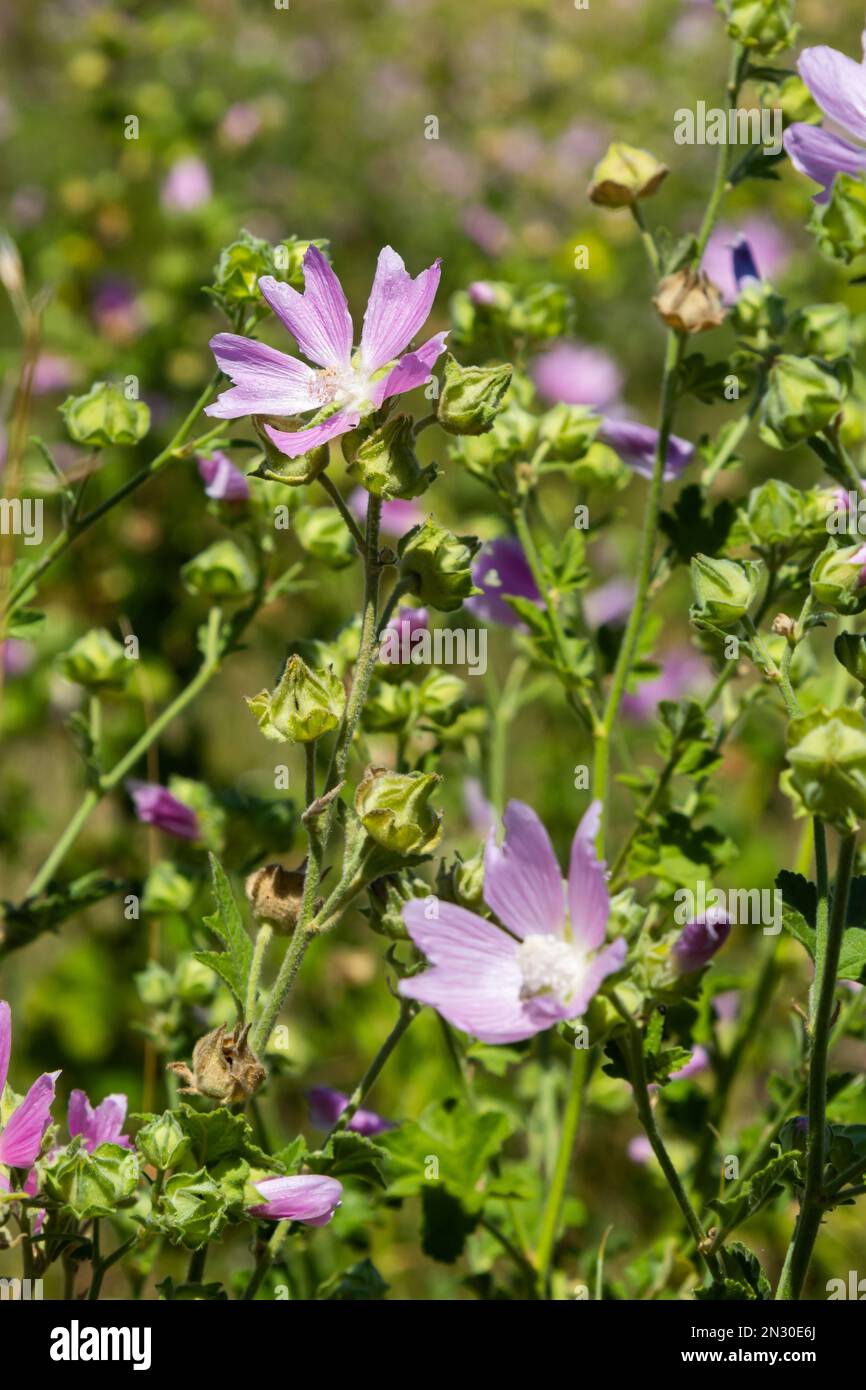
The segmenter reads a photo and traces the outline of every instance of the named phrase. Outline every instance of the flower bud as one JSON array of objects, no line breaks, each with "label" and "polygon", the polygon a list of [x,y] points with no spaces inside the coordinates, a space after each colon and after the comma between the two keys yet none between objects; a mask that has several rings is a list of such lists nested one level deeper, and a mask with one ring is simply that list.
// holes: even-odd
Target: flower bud
[{"label": "flower bud", "polygon": [[559,283],[543,283],[534,285],[516,297],[508,314],[507,327],[512,335],[537,341],[560,337],[570,331],[574,314],[574,304],[571,294]]},{"label": "flower bud", "polygon": [[271,740],[307,743],[336,728],[342,718],[345,706],[345,691],[342,683],[330,668],[311,670],[297,654],[288,659],[279,683],[273,692],[264,690],[246,700],[266,738]]},{"label": "flower bud", "polygon": [[305,885],[305,865],[295,870],[289,870],[278,864],[269,864],[256,870],[247,877],[245,883],[245,893],[257,921],[270,924],[279,934],[291,935],[298,921]]},{"label": "flower bud", "polygon": [[810,577],[810,586],[813,599],[818,606],[843,615],[851,615],[859,613],[866,609],[866,545],[858,544],[838,548],[830,544],[814,563]]},{"label": "flower bud", "polygon": [[799,27],[794,21],[793,0],[727,0],[727,30],[730,36],[746,47],[756,49],[765,56],[770,56],[791,45],[795,40]]},{"label": "flower bud", "polygon": [[179,1093],[206,1096],[227,1105],[245,1102],[258,1090],[267,1077],[267,1073],[248,1043],[250,1025],[237,1025],[232,1033],[226,1034],[226,1024],[221,1024],[196,1042],[193,1048],[191,1068],[182,1061],[167,1063],[167,1069],[178,1075],[186,1084]]},{"label": "flower bud", "polygon": [[226,1200],[220,1185],[203,1168],[194,1174],[183,1172],[177,1173],[166,1182],[160,1195],[157,1222],[164,1228],[172,1242],[194,1250],[200,1249],[218,1236],[226,1221]]},{"label": "flower bud", "polygon": [[260,277],[273,274],[275,269],[272,249],[269,243],[243,230],[238,239],[224,248],[214,269],[214,279],[209,294],[226,309],[262,302],[257,282]]},{"label": "flower bud", "polygon": [[734,627],[745,617],[756,595],[760,567],[757,563],[748,561],[740,563],[724,559],[716,559],[698,553],[691,561],[691,574],[696,603],[691,610],[690,616],[720,628]]},{"label": "flower bud", "polygon": [[442,899],[477,913],[486,913],[486,907],[483,897],[484,873],[484,857],[483,850],[465,861],[457,854],[450,865],[442,858],[436,878],[437,895]]},{"label": "flower bud", "polygon": [[371,732],[398,732],[405,729],[417,711],[415,686],[409,681],[374,680],[371,685],[362,716],[364,728]]},{"label": "flower bud", "polygon": [[283,432],[297,428],[297,421],[291,417],[267,416],[252,416],[252,423],[265,455],[265,462],[254,475],[278,480],[290,486],[300,486],[312,482],[322,474],[329,463],[330,452],[328,444],[321,445],[304,454],[290,458],[280,452],[267,432],[267,426]]},{"label": "flower bud", "polygon": [[400,577],[407,582],[410,591],[423,603],[446,612],[459,610],[464,599],[478,592],[472,582],[471,563],[481,544],[475,537],[459,537],[441,527],[429,518],[415,527],[400,540],[398,547]]},{"label": "flower bud", "polygon": [[184,956],[175,970],[174,987],[176,997],[183,1003],[191,1007],[200,1007],[213,999],[217,984],[217,979],[212,969],[207,965],[191,956]]},{"label": "flower bud", "polygon": [[816,207],[809,225],[815,236],[820,251],[829,258],[847,265],[866,250],[866,185],[861,178],[839,172],[835,177],[828,201]]},{"label": "flower bud", "polygon": [[466,686],[464,681],[454,673],[432,669],[417,688],[420,714],[437,725],[444,726],[450,725],[465,706],[466,700]]},{"label": "flower bud", "polygon": [[541,417],[540,438],[550,444],[550,459],[568,462],[574,462],[583,458],[594,440],[601,422],[599,416],[588,407],[561,403],[556,405]]},{"label": "flower bud", "polygon": [[150,410],[144,402],[127,399],[120,387],[111,383],[97,382],[86,395],[68,398],[60,408],[68,433],[73,441],[91,448],[98,448],[113,445],[132,445],[138,443],[147,433],[150,426]]},{"label": "flower bud", "polygon": [[805,1151],[807,1146],[809,1125],[808,1118],[802,1115],[791,1118],[784,1123],[779,1132],[779,1145],[782,1153],[797,1151]]},{"label": "flower bud", "polygon": [[731,312],[734,326],[739,336],[750,341],[757,340],[762,343],[777,341],[784,332],[786,320],[784,301],[769,283],[761,280],[750,279],[743,282]]},{"label": "flower bud", "polygon": [[[792,550],[802,545],[807,524],[803,493],[782,480],[772,479],[765,484],[751,490],[744,506],[739,509],[731,541],[745,540],[759,553],[772,549]],[[822,518],[818,529],[819,545],[826,544],[825,518]]]},{"label": "flower bud", "polygon": [[648,197],[654,193],[669,172],[652,154],[622,142],[613,142],[594,170],[588,192],[591,201],[601,206],[612,207],[629,206],[638,199]]},{"label": "flower bud", "polygon": [[498,416],[490,430],[482,436],[462,436],[451,447],[451,456],[475,475],[487,479],[500,465],[526,459],[533,450],[538,440],[539,421],[537,417],[522,406],[512,401]]},{"label": "flower bud", "polygon": [[443,384],[439,400],[437,418],[440,425],[450,434],[474,436],[488,432],[501,411],[504,398],[509,389],[513,370],[510,363],[491,367],[462,366],[449,354],[446,359]]},{"label": "flower bud", "polygon": [[837,636],[834,643],[834,653],[837,660],[849,673],[857,681],[866,689],[866,636],[850,632],[844,632]]},{"label": "flower bud", "polygon": [[89,689],[94,690],[123,687],[130,668],[123,646],[104,628],[91,630],[79,639],[69,650],[58,657],[59,668],[66,679]]},{"label": "flower bud", "polygon": [[843,833],[851,832],[866,814],[866,722],[860,712],[849,707],[832,711],[819,708],[791,720],[789,725],[787,758],[790,768],[782,777],[781,787],[797,802],[801,813],[816,816],[835,825]]},{"label": "flower bud", "polygon": [[672,948],[672,958],[678,973],[685,974],[693,973],[703,968],[727,940],[730,932],[730,924],[725,913],[720,910],[709,908],[702,921],[692,921],[687,923]]},{"label": "flower bud", "polygon": [[360,480],[363,487],[372,494],[385,500],[408,499],[418,496],[435,480],[437,473],[435,465],[421,468],[414,449],[414,422],[410,416],[404,414],[393,417],[364,439],[353,456],[349,465],[349,472]]},{"label": "flower bud", "polygon": [[828,361],[848,354],[851,348],[851,317],[848,308],[839,302],[808,306],[795,315],[791,325],[802,343],[806,353]]},{"label": "flower bud", "polygon": [[653,303],[664,322],[677,331],[692,334],[696,334],[718,327],[725,319],[726,311],[722,305],[720,291],[709,279],[704,272],[684,268],[662,278]]},{"label": "flower bud", "polygon": [[215,542],[190,560],[181,568],[181,576],[186,587],[191,592],[211,598],[238,599],[247,596],[255,590],[257,582],[256,569],[247,549],[233,540],[226,539]]},{"label": "flower bud", "polygon": [[155,1116],[138,1131],[135,1143],[145,1162],[162,1171],[176,1168],[186,1157],[190,1149],[190,1140],[173,1111],[167,1110],[161,1115]]},{"label": "flower bud", "polygon": [[192,903],[196,889],[195,881],[175,864],[167,860],[160,860],[148,874],[143,890],[141,904],[143,913],[155,915],[181,913],[187,912]]},{"label": "flower bud", "polygon": [[295,533],[302,548],[310,555],[335,570],[342,569],[352,563],[356,556],[354,542],[337,510],[332,507],[315,508],[303,507],[294,515]]},{"label": "flower bud", "polygon": [[366,831],[375,842],[389,852],[400,855],[426,854],[433,850],[441,837],[442,815],[427,804],[433,792],[442,780],[440,774],[416,772],[401,774],[379,767],[368,767],[357,789],[355,797],[355,810]]},{"label": "flower bud", "polygon": [[330,260],[330,243],[328,239],[301,239],[293,235],[276,244],[274,248],[274,259],[279,279],[298,289],[302,289],[304,284],[303,265],[305,256],[311,246],[315,246],[326,258]]},{"label": "flower bud", "polygon": [[769,373],[768,386],[762,405],[760,435],[764,442],[777,449],[787,449],[825,428],[840,410],[846,394],[843,374],[816,358],[804,358],[783,354],[778,357]]}]

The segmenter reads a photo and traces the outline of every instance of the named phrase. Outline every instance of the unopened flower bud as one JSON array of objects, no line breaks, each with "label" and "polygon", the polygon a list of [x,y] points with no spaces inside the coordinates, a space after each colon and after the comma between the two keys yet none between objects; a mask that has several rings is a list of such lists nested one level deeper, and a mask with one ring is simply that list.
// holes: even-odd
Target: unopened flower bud
[{"label": "unopened flower bud", "polygon": [[435,479],[438,473],[434,464],[422,469],[415,453],[414,444],[414,424],[411,417],[404,414],[393,417],[362,441],[351,459],[349,470],[369,493],[388,501],[398,499],[408,500],[421,494]]},{"label": "unopened flower bud", "polygon": [[252,423],[265,455],[265,462],[254,476],[278,479],[289,486],[300,486],[312,482],[323,473],[329,462],[330,450],[327,444],[321,445],[304,454],[289,458],[276,447],[267,431],[267,426],[285,433],[297,428],[297,422],[292,417],[266,416],[252,416]]},{"label": "unopened flower bud", "polygon": [[437,421],[448,433],[456,435],[479,435],[489,431],[503,407],[503,402],[510,386],[513,370],[510,363],[491,367],[462,366],[449,354],[446,360],[443,385],[439,399]]},{"label": "unopened flower bud", "polygon": [[345,705],[345,691],[342,683],[329,667],[312,671],[297,654],[289,657],[279,683],[273,692],[263,691],[245,701],[255,716],[264,735],[271,740],[307,743],[334,729],[342,718]]},{"label": "unopened flower bud", "polygon": [[679,973],[690,974],[703,968],[727,940],[730,932],[730,924],[724,911],[709,908],[702,921],[692,921],[687,923],[672,948],[672,958]]},{"label": "unopened flower bud", "polygon": [[147,434],[150,424],[150,410],[144,402],[127,398],[119,386],[104,382],[97,382],[85,396],[69,397],[60,408],[68,433],[74,442],[94,449],[114,445],[132,445],[137,443]]},{"label": "unopened flower bud", "polygon": [[840,303],[813,304],[797,313],[792,321],[792,328],[802,342],[805,352],[824,360],[832,360],[846,355],[851,350],[851,315],[846,305]]},{"label": "unopened flower bud", "polygon": [[409,531],[399,542],[398,549],[400,576],[407,582],[410,591],[423,603],[446,612],[459,610],[464,599],[477,592],[471,578],[471,563],[481,544],[475,537],[458,537],[429,519]]},{"label": "unopened flower bud", "polygon": [[797,36],[798,26],[794,21],[794,11],[793,0],[727,0],[727,29],[730,36],[746,47],[755,49],[765,56],[770,56],[791,45]]},{"label": "unopened flower bud", "polygon": [[237,599],[250,595],[256,588],[257,580],[256,568],[247,549],[233,540],[225,539],[215,542],[190,560],[181,568],[181,576],[188,591],[212,598]]},{"label": "unopened flower bud", "polygon": [[333,507],[303,507],[294,514],[295,534],[301,547],[310,555],[334,570],[340,570],[351,564],[356,557],[356,550],[353,540],[338,511]]},{"label": "unopened flower bud", "polygon": [[838,548],[830,544],[816,561],[810,574],[810,586],[813,599],[817,605],[843,615],[851,615],[859,613],[866,609],[866,545],[859,544]]},{"label": "unopened flower bud", "polygon": [[58,665],[65,678],[88,689],[95,690],[122,687],[130,668],[123,646],[104,628],[91,630],[83,636],[67,651],[58,658]]},{"label": "unopened flower bud", "polygon": [[238,239],[227,246],[221,251],[218,263],[214,270],[214,279],[210,294],[226,309],[262,302],[257,283],[260,277],[274,274],[273,252],[269,243],[243,230]]},{"label": "unopened flower bud", "polygon": [[782,776],[782,788],[798,803],[801,813],[816,816],[835,825],[843,833],[850,832],[866,814],[866,722],[860,712],[852,708],[843,708],[832,711],[818,708],[789,721],[787,758],[791,769]]},{"label": "unopened flower bud", "polygon": [[190,1149],[190,1140],[184,1131],[175,1114],[171,1111],[165,1111],[162,1115],[156,1116],[140,1129],[136,1137],[136,1145],[146,1162],[161,1171],[176,1168],[186,1157]]},{"label": "unopened flower bud", "polygon": [[702,620],[720,628],[734,627],[746,616],[757,592],[759,565],[749,561],[739,563],[698,554],[691,560],[691,576],[696,602],[691,611],[692,618]]},{"label": "unopened flower bud", "polygon": [[810,226],[815,235],[819,249],[831,259],[847,265],[866,250],[866,185],[860,177],[844,173],[836,173],[828,200],[815,208]]},{"label": "unopened flower bud", "polygon": [[653,302],[661,318],[672,328],[679,332],[695,334],[718,327],[724,320],[726,311],[722,305],[720,291],[709,279],[704,272],[683,268],[663,278]]},{"label": "unopened flower bud", "polygon": [[765,443],[779,449],[787,449],[825,428],[840,410],[846,395],[844,370],[833,368],[816,358],[804,358],[783,354],[778,357],[769,373],[767,390],[762,405],[760,434]]},{"label": "unopened flower bud", "polygon": [[368,767],[356,791],[355,810],[366,831],[375,842],[386,850],[399,855],[425,854],[431,852],[441,837],[442,815],[429,805],[430,797],[441,781],[440,774],[417,772],[402,774],[378,767]]},{"label": "unopened flower bud", "polygon": [[550,457],[555,460],[574,462],[583,458],[594,440],[601,422],[599,416],[588,407],[561,403],[556,405],[542,416],[540,428],[540,438],[550,444]]},{"label": "unopened flower bud", "polygon": [[594,170],[588,192],[591,201],[599,205],[610,207],[620,207],[627,206],[654,193],[669,172],[666,166],[662,164],[650,153],[622,142],[613,142]]},{"label": "unopened flower bud", "polygon": [[298,921],[305,885],[305,866],[295,870],[289,870],[278,864],[269,864],[256,870],[248,876],[245,882],[245,893],[257,921],[270,924],[280,934],[291,935]]}]

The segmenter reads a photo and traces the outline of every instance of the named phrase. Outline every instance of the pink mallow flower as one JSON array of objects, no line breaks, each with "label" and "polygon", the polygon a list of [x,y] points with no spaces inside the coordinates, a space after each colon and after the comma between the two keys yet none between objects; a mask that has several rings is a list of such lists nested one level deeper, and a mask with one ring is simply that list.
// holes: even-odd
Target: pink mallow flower
[{"label": "pink mallow flower", "polygon": [[250,494],[249,485],[245,476],[235,466],[223,452],[215,450],[211,457],[200,456],[197,461],[198,473],[206,485],[205,492],[209,498],[229,502],[248,501]]},{"label": "pink mallow flower", "polygon": [[525,626],[513,608],[505,601],[507,596],[525,598],[541,608],[543,602],[520,541],[515,537],[505,536],[486,543],[478,553],[472,566],[472,582],[481,592],[466,600],[466,608],[480,620],[523,630]]},{"label": "pink mallow flower", "polygon": [[[652,477],[659,437],[656,429],[637,422],[609,417],[604,420],[598,436],[599,440],[614,450],[624,463],[643,476]],[[665,481],[677,479],[690,462],[694,453],[694,445],[675,435],[671,435],[667,444],[663,477]]]},{"label": "pink mallow flower", "polygon": [[134,804],[136,816],[140,822],[154,825],[165,832],[178,838],[192,840],[199,839],[200,829],[197,816],[193,810],[170,793],[167,788],[160,785],[130,780],[127,785]]},{"label": "pink mallow flower", "polygon": [[[60,1070],[49,1073],[43,1073],[32,1085],[23,1099],[11,1113],[0,1131],[0,1189],[11,1190],[6,1169],[30,1169],[39,1155],[45,1133],[51,1121],[50,1109],[54,1099],[56,1078],[60,1075]],[[0,1000],[0,1099],[6,1086],[11,1050],[11,1010],[8,1002]]]},{"label": "pink mallow flower", "polygon": [[531,364],[530,370],[538,392],[544,401],[550,404],[561,402],[574,405],[585,405],[605,409],[617,398],[622,387],[622,376],[616,363],[606,352],[575,342],[561,340],[537,356]]},{"label": "pink mallow flower", "polygon": [[206,164],[198,156],[188,156],[179,159],[171,166],[160,190],[160,199],[164,210],[173,213],[184,213],[193,211],[209,201],[212,191],[210,175]]},{"label": "pink mallow flower", "polygon": [[783,231],[773,219],[760,215],[754,215],[743,220],[739,227],[728,224],[719,224],[709,238],[700,267],[718,287],[726,304],[732,304],[737,300],[745,282],[750,279],[772,280],[781,272],[790,256],[790,244]]},{"label": "pink mallow flower", "polygon": [[128,1105],[127,1096],[121,1093],[110,1094],[94,1108],[82,1090],[73,1090],[70,1096],[68,1110],[68,1128],[71,1139],[81,1135],[88,1152],[93,1152],[100,1144],[111,1143],[129,1149],[133,1147],[132,1140],[121,1132],[125,1122]]},{"label": "pink mallow flower", "polygon": [[355,428],[363,416],[380,407],[385,400],[428,382],[433,366],[444,349],[447,333],[436,334],[415,351],[400,356],[428,318],[440,279],[440,260],[412,279],[399,256],[389,245],[381,250],[365,314],[359,350],[353,354],[353,323],[340,281],[319,249],[311,245],[304,258],[304,294],[267,275],[258,281],[263,296],[315,367],[247,338],[225,333],[216,334],[210,344],[219,367],[235,384],[206,409],[207,414],[226,420],[248,415],[288,416],[329,411],[328,418],[297,431],[283,431],[266,424],[267,435],[283,454],[294,458]]},{"label": "pink mallow flower", "polygon": [[721,909],[709,908],[702,920],[689,921],[672,947],[672,955],[676,970],[681,974],[690,974],[704,968],[726,941],[730,933],[730,923],[727,916]]},{"label": "pink mallow flower", "polygon": [[[318,1129],[329,1132],[337,1122],[349,1103],[349,1099],[345,1094],[325,1086],[310,1089],[307,1094],[311,1123]],[[393,1128],[393,1124],[371,1110],[358,1108],[345,1128],[367,1137],[371,1137]]]},{"label": "pink mallow flower", "polygon": [[604,946],[609,907],[606,866],[597,857],[594,844],[600,817],[600,803],[594,801],[580,823],[572,844],[568,881],[565,885],[547,832],[534,811],[525,803],[511,801],[504,812],[505,840],[500,847],[492,831],[485,848],[484,900],[506,930],[452,903],[438,902],[438,916],[431,919],[426,901],[417,898],[404,906],[403,919],[414,944],[427,956],[432,968],[399,984],[400,994],[435,1007],[450,1024],[488,1044],[505,1043],[526,1039],[562,1021],[582,1015],[606,977],[621,968],[628,950],[622,937]]},{"label": "pink mallow flower", "polygon": [[800,77],[830,123],[831,129],[800,122],[792,123],[783,135],[784,147],[793,165],[798,171],[822,186],[814,201],[819,204],[827,202],[837,172],[859,177],[866,172],[866,30],[862,37],[864,60],[859,62],[824,44],[803,50],[797,64]]},{"label": "pink mallow flower", "polygon": [[[381,506],[380,529],[383,534],[393,537],[400,538],[408,531],[423,521],[425,514],[414,501],[402,499],[385,500]],[[365,520],[370,494],[361,486],[351,492],[348,499],[349,507],[360,523]]]},{"label": "pink mallow flower", "polygon": [[247,1209],[250,1215],[271,1220],[295,1220],[311,1226],[322,1226],[330,1222],[340,1201],[342,1193],[342,1184],[336,1179],[320,1175],[298,1175],[285,1177],[271,1177],[254,1184],[265,1199],[265,1203]]}]

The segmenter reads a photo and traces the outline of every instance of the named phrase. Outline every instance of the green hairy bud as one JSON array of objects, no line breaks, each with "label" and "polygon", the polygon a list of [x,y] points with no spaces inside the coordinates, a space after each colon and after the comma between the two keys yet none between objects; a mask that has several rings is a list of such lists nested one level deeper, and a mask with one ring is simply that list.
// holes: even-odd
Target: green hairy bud
[{"label": "green hairy bud", "polygon": [[366,771],[355,794],[355,810],[368,835],[382,848],[396,855],[425,854],[433,850],[441,837],[442,815],[429,805],[430,797],[441,781],[439,774],[417,772],[402,774],[378,767],[370,767]]},{"label": "green hairy bud", "polygon": [[587,407],[561,403],[555,406],[542,417],[540,429],[540,439],[549,443],[551,459],[574,462],[583,458],[594,440],[601,422],[599,416]]},{"label": "green hairy bud", "polygon": [[190,1151],[190,1140],[173,1112],[168,1110],[161,1115],[152,1117],[139,1131],[136,1137],[136,1145],[145,1162],[162,1171],[170,1170],[179,1166],[187,1157]]},{"label": "green hairy bud", "polygon": [[431,518],[411,530],[400,542],[398,548],[400,574],[420,601],[445,612],[459,610],[464,599],[477,592],[471,578],[471,563],[481,544],[475,537],[459,537],[436,524]]},{"label": "green hairy bud", "polygon": [[191,1249],[198,1250],[219,1234],[226,1221],[226,1198],[220,1186],[203,1168],[194,1174],[178,1173],[167,1181],[163,1188],[155,1218],[156,1222],[174,1244],[182,1244]]},{"label": "green hairy bud", "polygon": [[757,563],[748,561],[740,563],[724,559],[716,559],[699,554],[691,560],[691,576],[696,602],[691,611],[691,617],[721,628],[735,627],[747,614],[757,592],[760,567]]},{"label": "green hairy bud", "polygon": [[279,683],[273,692],[264,690],[246,700],[266,738],[276,741],[309,742],[337,727],[342,718],[345,705],[345,692],[342,683],[330,668],[311,670],[297,654],[288,659]]},{"label": "green hairy bud", "polygon": [[69,650],[58,657],[58,667],[67,680],[93,690],[123,687],[131,666],[123,647],[105,628],[91,630],[79,639]]},{"label": "green hairy bud", "polygon": [[816,207],[809,225],[815,235],[820,251],[829,258],[847,265],[866,250],[866,182],[861,178],[839,172],[835,177],[828,202]]},{"label": "green hairy bud", "polygon": [[144,402],[127,399],[120,387],[111,383],[96,382],[85,396],[68,398],[60,408],[68,433],[74,442],[94,449],[114,445],[134,445],[144,438],[150,428],[150,410]]},{"label": "green hairy bud", "polygon": [[48,1195],[67,1206],[79,1220],[108,1216],[133,1196],[140,1177],[140,1162],[137,1154],[119,1145],[108,1143],[100,1145],[91,1153],[74,1141],[57,1160],[46,1168],[44,1176],[45,1189]]},{"label": "green hairy bud", "polygon": [[334,570],[342,569],[352,563],[356,556],[354,543],[339,513],[332,507],[314,508],[305,506],[296,513],[294,522],[297,539],[304,550],[315,559],[319,560]]},{"label": "green hairy bud", "polygon": [[385,500],[408,499],[418,496],[436,479],[437,471],[434,464],[422,469],[414,450],[414,422],[409,415],[397,415],[365,438],[353,456],[348,470],[370,493]]},{"label": "green hairy bud", "polygon": [[290,458],[280,452],[267,433],[265,425],[284,432],[290,432],[298,428],[298,421],[291,417],[265,416],[252,416],[252,423],[265,455],[265,461],[254,475],[277,480],[291,486],[300,486],[312,482],[322,474],[329,463],[330,452],[328,444],[321,445],[302,455]]},{"label": "green hairy bud", "polygon": [[180,571],[185,585],[191,592],[212,598],[241,598],[249,595],[255,590],[257,582],[256,568],[247,549],[233,540],[226,539],[215,542],[185,564]]},{"label": "green hairy bud", "polygon": [[816,358],[801,358],[784,354],[777,358],[769,374],[767,391],[762,404],[760,434],[764,442],[777,449],[788,449],[824,429],[838,413],[845,399],[846,387],[842,373]]},{"label": "green hairy bud", "polygon": [[260,277],[273,274],[275,269],[273,251],[268,242],[254,236],[246,230],[242,230],[238,239],[224,248],[214,269],[214,279],[210,293],[225,309],[262,302],[258,282]]},{"label": "green hairy bud", "polygon": [[794,21],[794,9],[793,0],[727,0],[727,28],[729,35],[748,48],[754,48],[767,57],[791,45],[797,36],[799,26]]},{"label": "green hairy bud", "polygon": [[440,425],[450,434],[475,436],[489,431],[503,408],[503,402],[510,386],[513,368],[508,364],[491,367],[462,366],[449,354],[446,360],[443,385],[439,400],[437,418]]},{"label": "green hairy bud", "polygon": [[816,605],[844,615],[851,615],[859,613],[866,609],[866,587],[864,583],[864,571],[866,567],[866,547],[861,544],[837,548],[831,545],[818,557],[811,571],[810,580],[811,592]]},{"label": "green hairy bud", "polygon": [[788,731],[787,759],[790,767],[782,779],[782,788],[798,802],[801,813],[816,816],[835,825],[843,833],[850,833],[866,814],[866,721],[861,713],[849,707],[830,711],[820,708],[791,720]]}]

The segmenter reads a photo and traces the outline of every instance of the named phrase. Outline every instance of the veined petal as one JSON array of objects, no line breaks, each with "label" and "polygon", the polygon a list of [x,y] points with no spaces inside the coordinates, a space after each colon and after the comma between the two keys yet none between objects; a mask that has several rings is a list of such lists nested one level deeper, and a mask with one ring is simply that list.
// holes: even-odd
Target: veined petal
[{"label": "veined petal", "polygon": [[353,335],[353,325],[346,298],[339,280],[325,257],[315,246],[310,246],[303,261],[305,288],[303,294],[270,276],[261,277],[258,283],[264,298],[294,337],[305,356],[324,367],[347,367],[350,360]]},{"label": "veined petal", "polygon": [[322,444],[355,428],[361,419],[357,410],[339,411],[320,424],[295,432],[286,432],[278,430],[271,426],[265,425],[266,432],[278,449],[288,457],[297,457]]},{"label": "veined petal", "polygon": [[219,368],[234,382],[233,388],[222,393],[217,400],[206,408],[205,413],[216,418],[232,419],[251,414],[291,415],[318,408],[318,401],[315,391],[317,372],[306,364],[262,343],[235,334],[219,333],[209,341]]},{"label": "veined petal", "polygon": [[601,802],[594,801],[583,817],[575,833],[571,850],[568,884],[569,912],[573,943],[588,951],[598,948],[604,940],[610,910],[606,866],[597,856],[595,844],[601,813]]},{"label": "veined petal", "polygon": [[783,138],[784,147],[793,165],[798,171],[822,186],[822,191],[813,197],[816,203],[825,203],[829,198],[831,188],[837,173],[841,172],[857,176],[866,170],[866,149],[851,144],[829,131],[806,123],[794,123],[785,132]]},{"label": "veined petal", "polygon": [[0,1164],[9,1167],[30,1167],[39,1155],[43,1136],[50,1122],[50,1108],[54,1098],[56,1078],[60,1075],[60,1071],[42,1074],[32,1085],[21,1103],[11,1115],[0,1137]]},{"label": "veined petal", "polygon": [[453,1026],[488,1044],[500,1044],[521,1041],[547,1029],[556,1019],[541,1016],[520,999],[521,978],[517,962],[502,962],[470,979],[463,972],[447,967],[434,967],[420,975],[401,981],[398,988],[401,995],[432,1006]]},{"label": "veined petal", "polygon": [[448,331],[430,337],[417,351],[405,354],[388,374],[375,383],[371,395],[373,404],[378,408],[386,398],[406,392],[426,383],[430,376],[432,369],[445,347]]},{"label": "veined petal", "polygon": [[9,1005],[5,1000],[0,1000],[0,1098],[6,1085],[11,1048],[11,1010]]},{"label": "veined petal", "polygon": [[322,1175],[297,1175],[264,1179],[254,1185],[265,1199],[265,1204],[247,1209],[254,1215],[277,1220],[297,1220],[309,1225],[322,1226],[330,1221],[342,1196],[342,1185],[338,1180]]},{"label": "veined petal", "polygon": [[571,1018],[578,1017],[584,1013],[606,977],[620,969],[627,955],[627,943],[623,937],[619,937],[595,957],[588,966],[586,974],[577,993],[571,1001],[567,1016]]},{"label": "veined petal", "polygon": [[485,849],[484,900],[508,929],[521,938],[535,934],[562,935],[564,924],[564,884],[550,840],[542,823],[532,808],[518,800],[507,804],[503,817],[506,834],[503,844],[498,846],[492,830]]},{"label": "veined petal", "polygon": [[423,325],[429,315],[441,275],[441,263],[439,259],[413,279],[406,270],[403,260],[389,245],[380,251],[371,292],[365,312],[361,343],[361,361],[366,372],[374,371],[399,355]]},{"label": "veined petal", "polygon": [[830,119],[859,139],[866,140],[866,75],[862,64],[829,46],[822,45],[802,51],[797,66],[801,77],[816,102]]}]

